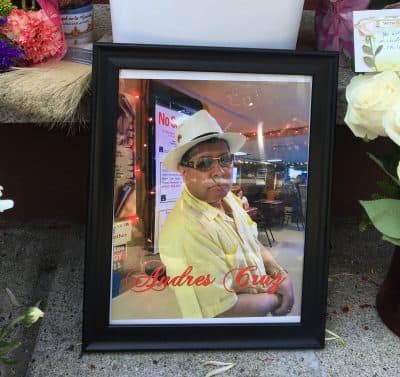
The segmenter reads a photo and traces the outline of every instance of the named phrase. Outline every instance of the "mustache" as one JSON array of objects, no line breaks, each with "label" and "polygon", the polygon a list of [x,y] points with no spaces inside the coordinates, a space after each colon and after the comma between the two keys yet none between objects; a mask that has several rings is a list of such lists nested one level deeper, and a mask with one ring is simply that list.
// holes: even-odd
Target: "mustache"
[{"label": "mustache", "polygon": [[209,188],[216,186],[227,185],[231,185],[232,183],[232,179],[223,178],[219,177],[214,177],[216,178],[211,178],[200,181],[196,179],[192,179],[191,181],[193,182],[197,182],[200,184],[204,185]]}]

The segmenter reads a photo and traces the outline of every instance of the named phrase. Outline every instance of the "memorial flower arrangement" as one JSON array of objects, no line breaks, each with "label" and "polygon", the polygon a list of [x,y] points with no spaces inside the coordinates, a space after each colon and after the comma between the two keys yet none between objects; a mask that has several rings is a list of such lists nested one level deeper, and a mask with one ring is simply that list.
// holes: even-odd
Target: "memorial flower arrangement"
[{"label": "memorial flower arrangement", "polygon": [[14,5],[11,0],[0,0],[0,70],[6,70],[13,66],[29,66],[55,60],[61,59],[64,55],[66,51],[66,44],[59,13],[57,0],[36,0],[41,9],[37,9],[36,1],[32,0],[31,8],[27,9],[26,0],[21,0],[21,9]]},{"label": "memorial flower arrangement", "polygon": [[344,121],[350,128],[356,137],[362,138],[366,141],[381,137],[389,137],[393,142],[393,150],[390,155],[380,158],[369,154],[370,158],[377,163],[387,175],[387,180],[377,182],[381,192],[373,195],[372,200],[360,201],[367,215],[360,225],[361,230],[364,230],[371,222],[381,234],[383,239],[395,245],[400,247],[400,72],[383,71],[385,72],[360,74],[353,77],[346,89],[346,98],[348,105]]}]

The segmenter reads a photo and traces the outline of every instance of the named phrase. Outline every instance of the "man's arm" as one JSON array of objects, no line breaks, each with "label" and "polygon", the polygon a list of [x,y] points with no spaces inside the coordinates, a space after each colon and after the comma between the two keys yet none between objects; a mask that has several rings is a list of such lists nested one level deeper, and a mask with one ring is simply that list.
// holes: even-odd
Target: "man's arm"
[{"label": "man's arm", "polygon": [[238,298],[234,306],[222,313],[216,317],[247,317],[256,316],[260,317],[265,316],[269,313],[277,309],[280,303],[280,297],[275,294],[262,293],[258,294],[238,294],[237,296]]},{"label": "man's arm", "polygon": [[276,292],[274,292],[282,297],[281,301],[277,308],[273,310],[272,314],[276,316],[287,315],[292,309],[294,302],[294,298],[293,285],[291,280],[289,276],[285,270],[279,265],[266,247],[261,244],[261,250],[260,250],[263,260],[265,266],[266,272],[274,278],[279,274],[283,275],[285,279],[280,283]]},{"label": "man's arm", "polygon": [[266,272],[274,278],[281,272],[285,270],[277,263],[277,262],[270,252],[265,246],[260,243],[260,253],[262,257],[266,271]]}]

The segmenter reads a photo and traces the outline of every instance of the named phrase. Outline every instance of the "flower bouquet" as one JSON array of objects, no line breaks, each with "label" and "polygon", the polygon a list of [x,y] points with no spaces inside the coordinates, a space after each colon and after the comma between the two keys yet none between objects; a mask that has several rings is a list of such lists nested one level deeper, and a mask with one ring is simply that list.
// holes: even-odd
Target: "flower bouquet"
[{"label": "flower bouquet", "polygon": [[383,239],[395,245],[395,249],[387,275],[379,289],[376,298],[376,308],[383,322],[396,334],[400,337],[400,79],[399,72],[384,71],[379,73],[360,74],[353,78],[346,89],[346,97],[348,106],[344,121],[351,129],[356,136],[368,140],[374,139],[378,137],[389,137],[393,142],[393,150],[391,154],[380,159],[370,154],[369,155],[383,170],[387,176],[387,180],[377,182],[382,192],[373,195],[372,200],[360,201],[366,214],[359,227],[362,231],[371,223],[382,235]]},{"label": "flower bouquet", "polygon": [[32,5],[29,10],[26,5],[26,0],[21,0],[21,9],[17,8],[10,0],[0,0],[0,70],[6,70],[13,66],[29,66],[61,59],[65,55],[67,48],[61,22],[57,0],[36,0],[41,9],[36,9],[36,1],[32,0]]},{"label": "flower bouquet", "polygon": [[355,135],[366,140],[371,140],[379,137],[389,137],[393,142],[393,151],[389,156],[378,158],[369,153],[370,158],[378,164],[387,175],[388,180],[377,183],[382,192],[374,194],[372,200],[360,202],[366,212],[367,217],[361,222],[361,230],[365,229],[370,222],[382,233],[383,239],[400,247],[400,77],[398,72],[385,71],[378,73],[361,74],[353,77],[346,89],[346,97],[348,104],[345,121]]}]

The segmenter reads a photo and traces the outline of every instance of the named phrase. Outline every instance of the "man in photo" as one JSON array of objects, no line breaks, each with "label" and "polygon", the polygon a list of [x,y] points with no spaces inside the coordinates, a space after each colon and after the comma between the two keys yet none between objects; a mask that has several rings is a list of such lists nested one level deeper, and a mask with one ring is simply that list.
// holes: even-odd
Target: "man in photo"
[{"label": "man in photo", "polygon": [[[224,133],[215,119],[205,110],[201,110],[181,122],[176,129],[176,148],[169,151],[164,160],[164,166],[167,170],[179,172],[185,184],[182,194],[169,214],[162,228],[159,240],[160,256],[169,277],[181,276],[184,271],[185,280],[180,279],[180,284],[170,284],[175,293],[183,318],[246,317],[262,317],[270,314],[280,316],[289,314],[294,303],[293,285],[290,278],[283,268],[279,265],[268,250],[258,240],[257,226],[246,213],[239,198],[231,192],[234,154],[244,145],[245,137],[238,133]],[[271,290],[271,281],[276,282],[275,286]]]}]

